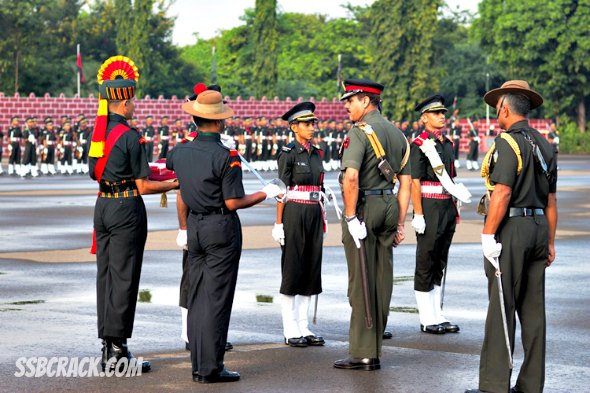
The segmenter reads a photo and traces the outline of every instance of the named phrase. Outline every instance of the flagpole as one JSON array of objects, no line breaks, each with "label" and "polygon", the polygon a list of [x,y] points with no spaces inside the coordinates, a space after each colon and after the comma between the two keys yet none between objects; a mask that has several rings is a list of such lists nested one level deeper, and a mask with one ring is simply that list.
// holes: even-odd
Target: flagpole
[{"label": "flagpole", "polygon": [[[80,70],[77,66],[77,92],[79,98],[80,96]],[[80,57],[80,44],[77,44],[77,59],[81,58]]]},{"label": "flagpole", "polygon": [[341,87],[341,58],[342,58],[341,54],[338,54],[337,60],[338,58],[337,77],[337,95],[340,95]]}]

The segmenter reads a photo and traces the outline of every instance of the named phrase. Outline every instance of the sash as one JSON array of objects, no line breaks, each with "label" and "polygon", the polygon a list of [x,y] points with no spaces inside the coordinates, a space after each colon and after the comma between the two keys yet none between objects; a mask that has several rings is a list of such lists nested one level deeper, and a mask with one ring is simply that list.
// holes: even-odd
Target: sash
[{"label": "sash", "polygon": [[462,202],[466,203],[470,203],[471,194],[462,183],[456,183],[450,178],[438,153],[435,146],[435,143],[432,139],[428,138],[428,132],[423,132],[413,141],[427,157],[432,167],[435,174],[444,188],[449,193]]},{"label": "sash", "polygon": [[[110,132],[106,140],[103,157],[97,159],[97,161],[94,172],[96,178],[98,183],[100,183],[105,168],[111,151],[115,144],[122,135],[127,131],[132,129],[123,124],[117,124]],[[96,231],[94,228],[92,239],[92,243],[90,251],[91,254],[96,254]]]}]

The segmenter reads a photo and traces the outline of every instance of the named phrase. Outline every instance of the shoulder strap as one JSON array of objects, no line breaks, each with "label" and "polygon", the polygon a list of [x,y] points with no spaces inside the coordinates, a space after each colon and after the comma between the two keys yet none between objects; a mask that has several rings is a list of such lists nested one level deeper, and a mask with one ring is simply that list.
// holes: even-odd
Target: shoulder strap
[{"label": "shoulder strap", "polygon": [[370,125],[365,123],[356,123],[355,125],[362,130],[369,140],[372,147],[378,159],[385,157],[385,152],[379,140]]},{"label": "shoulder strap", "polygon": [[123,124],[117,124],[110,132],[106,140],[104,152],[104,156],[98,159],[94,171],[97,182],[100,182],[105,168],[111,151],[113,147],[119,138],[127,131],[132,129]]},{"label": "shoulder strap", "polygon": [[[486,188],[491,191],[495,190],[494,189],[494,185],[491,184],[490,179],[490,168],[494,155],[496,148],[495,142],[490,149],[486,154],[482,162],[481,175],[484,179]],[[509,133],[504,132],[500,134],[500,138],[504,139],[509,145],[515,153],[517,160],[517,175],[521,174],[522,168],[522,160],[520,148],[515,140]]]}]

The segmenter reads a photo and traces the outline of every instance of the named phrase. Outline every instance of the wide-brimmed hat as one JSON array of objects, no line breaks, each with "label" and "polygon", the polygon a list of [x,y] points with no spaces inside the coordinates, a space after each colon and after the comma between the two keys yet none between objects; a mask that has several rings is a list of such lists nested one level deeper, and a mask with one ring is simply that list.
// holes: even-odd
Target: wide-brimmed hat
[{"label": "wide-brimmed hat", "polygon": [[512,80],[506,82],[499,88],[493,89],[487,92],[484,96],[484,101],[489,105],[495,108],[500,97],[506,94],[519,94],[528,97],[530,101],[530,109],[536,108],[542,105],[543,99],[540,94],[531,89],[527,81],[521,80]]},{"label": "wide-brimmed hat", "polygon": [[232,109],[223,103],[223,98],[220,92],[212,90],[205,90],[197,96],[196,100],[185,102],[182,106],[183,111],[193,116],[206,119],[215,120],[219,120],[226,119],[233,116],[234,113]]}]

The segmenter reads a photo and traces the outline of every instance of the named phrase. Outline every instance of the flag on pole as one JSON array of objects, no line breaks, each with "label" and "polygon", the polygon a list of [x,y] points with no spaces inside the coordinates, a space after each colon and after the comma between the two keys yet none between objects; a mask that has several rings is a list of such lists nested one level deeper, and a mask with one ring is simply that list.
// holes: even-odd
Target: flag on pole
[{"label": "flag on pole", "polygon": [[80,82],[83,84],[85,84],[82,61],[81,56],[79,49],[79,45],[78,44],[77,59],[77,64],[78,72],[80,76]]}]

